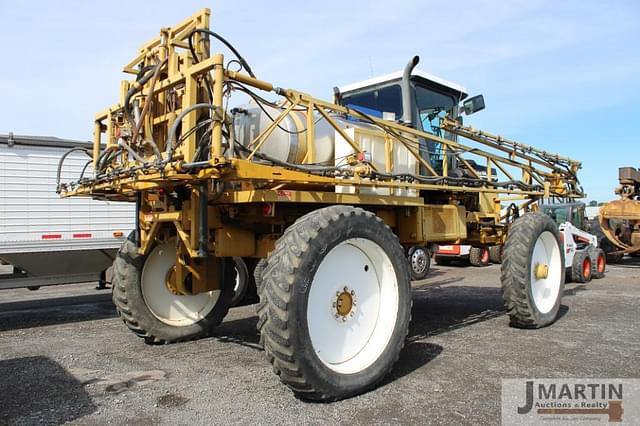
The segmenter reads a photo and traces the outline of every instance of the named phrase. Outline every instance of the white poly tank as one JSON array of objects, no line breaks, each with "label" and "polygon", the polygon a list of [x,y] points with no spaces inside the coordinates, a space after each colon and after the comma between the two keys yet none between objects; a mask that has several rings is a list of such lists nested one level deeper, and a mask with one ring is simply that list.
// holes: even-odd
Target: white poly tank
[{"label": "white poly tank", "polygon": [[[260,152],[278,160],[298,164],[302,164],[307,154],[306,112],[293,110],[289,115],[280,122],[261,147]],[[256,146],[251,143],[281,115],[284,109],[263,105],[264,111],[255,103],[242,106],[238,109],[247,112],[241,112],[236,115],[234,124],[236,137],[241,144],[251,149]],[[319,115],[315,120],[315,163],[329,166],[333,165],[334,157],[334,128],[322,118],[318,119]]]},{"label": "white poly tank", "polygon": [[[386,134],[375,126],[367,123],[350,121],[340,117],[332,116],[337,125],[364,151],[369,154],[371,162],[379,172],[395,174],[418,174],[417,159],[401,143],[395,143],[389,159],[391,163],[391,170],[386,169]],[[294,109],[273,131],[258,151],[276,160],[302,165],[308,152],[306,130],[306,111],[298,111]],[[314,119],[315,125],[315,164],[340,167],[346,167],[346,158],[356,153],[354,149],[342,136],[339,132],[320,115],[315,115]],[[236,114],[234,123],[236,138],[243,145],[251,149],[257,145],[256,138],[278,118],[284,109],[263,105],[264,111],[254,102],[239,108],[242,112]],[[416,191],[411,189],[375,187],[362,187],[359,192],[365,194],[408,196],[417,196]],[[354,193],[357,189],[351,185],[338,185],[335,191],[339,193]]]}]

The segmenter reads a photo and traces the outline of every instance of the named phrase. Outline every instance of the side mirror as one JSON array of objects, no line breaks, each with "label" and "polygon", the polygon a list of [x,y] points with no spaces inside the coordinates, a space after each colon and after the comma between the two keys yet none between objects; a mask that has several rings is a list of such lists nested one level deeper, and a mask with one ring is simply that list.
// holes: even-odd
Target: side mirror
[{"label": "side mirror", "polygon": [[485,108],[485,104],[484,100],[483,95],[477,95],[468,99],[463,102],[463,108],[465,115],[469,115],[484,109]]}]

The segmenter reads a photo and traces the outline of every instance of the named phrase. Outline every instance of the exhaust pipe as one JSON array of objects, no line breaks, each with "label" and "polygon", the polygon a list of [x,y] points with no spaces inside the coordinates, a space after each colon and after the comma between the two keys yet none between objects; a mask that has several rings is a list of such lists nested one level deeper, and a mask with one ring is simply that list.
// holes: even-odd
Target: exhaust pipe
[{"label": "exhaust pipe", "polygon": [[420,60],[419,56],[414,56],[407,64],[404,69],[401,82],[402,100],[403,113],[402,120],[403,123],[408,126],[412,126],[413,122],[413,94],[411,90],[410,77],[413,70]]}]

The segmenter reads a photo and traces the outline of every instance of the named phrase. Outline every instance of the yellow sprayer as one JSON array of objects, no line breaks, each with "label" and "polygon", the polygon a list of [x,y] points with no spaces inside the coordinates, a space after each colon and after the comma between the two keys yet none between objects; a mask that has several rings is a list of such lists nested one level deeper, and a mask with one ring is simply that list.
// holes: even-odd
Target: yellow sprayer
[{"label": "yellow sprayer", "polygon": [[[96,115],[93,151],[88,153],[87,167],[77,181],[58,183],[63,197],[81,196],[136,203],[136,229],[124,243],[114,263],[113,300],[126,326],[149,343],[169,343],[209,336],[228,313],[236,279],[233,258],[244,258],[252,268],[258,295],[258,327],[267,357],[281,381],[306,400],[334,400],[360,393],[377,383],[393,368],[407,335],[412,306],[408,249],[440,243],[465,244],[482,247],[504,244],[501,280],[505,305],[514,327],[537,328],[551,324],[557,318],[564,284],[564,260],[556,224],[535,208],[539,200],[583,198],[577,175],[579,162],[464,125],[461,119],[485,107],[482,95],[469,98],[464,88],[416,69],[417,56],[400,72],[335,89],[332,103],[301,92],[258,79],[249,64],[231,43],[209,29],[210,10],[205,9],[175,26],[161,29],[160,35],[144,45],[123,71],[133,77],[121,83],[120,103]],[[212,52],[212,46],[224,46],[231,58]]]}]

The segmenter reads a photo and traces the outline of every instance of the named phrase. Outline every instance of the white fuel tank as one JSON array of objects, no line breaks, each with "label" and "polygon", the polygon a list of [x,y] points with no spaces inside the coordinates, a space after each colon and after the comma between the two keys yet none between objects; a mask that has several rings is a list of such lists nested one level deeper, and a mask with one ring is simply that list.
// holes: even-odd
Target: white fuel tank
[{"label": "white fuel tank", "polygon": [[[304,162],[307,155],[306,112],[293,110],[288,116],[284,118],[269,136],[260,148],[260,152],[277,160],[300,164]],[[264,111],[255,102],[238,108],[243,112],[236,114],[234,125],[236,137],[241,144],[249,148],[253,148],[252,144],[258,136],[274,122],[282,113],[284,109],[263,105]],[[334,128],[322,118],[315,117],[315,134],[315,163],[329,166],[334,164]]]},{"label": "white fuel tank", "polygon": [[[370,163],[380,172],[391,174],[418,174],[418,162],[405,146],[399,143],[391,143],[386,134],[377,127],[367,123],[351,121],[337,116],[332,116],[333,120],[355,144],[368,154]],[[306,159],[308,152],[306,129],[306,111],[292,110],[273,131],[258,151],[276,160],[297,164],[309,163]],[[314,142],[315,164],[340,167],[346,167],[346,157],[356,153],[350,143],[329,123],[318,113],[314,118],[315,137]],[[234,130],[238,141],[252,150],[257,144],[255,139],[280,116],[285,109],[263,105],[264,110],[253,102],[238,108],[241,112],[235,114]],[[409,189],[376,187],[363,186],[358,192],[365,194],[408,196],[417,196],[416,190]],[[336,185],[336,193],[352,193],[357,190],[353,185]]]}]

